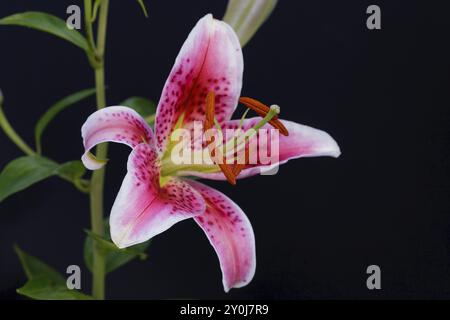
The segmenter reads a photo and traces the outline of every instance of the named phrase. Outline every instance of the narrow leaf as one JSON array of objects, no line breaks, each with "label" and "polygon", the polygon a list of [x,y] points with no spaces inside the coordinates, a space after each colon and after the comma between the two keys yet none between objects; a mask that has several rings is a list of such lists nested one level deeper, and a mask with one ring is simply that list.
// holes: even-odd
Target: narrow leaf
[{"label": "narrow leaf", "polygon": [[9,196],[51,176],[54,175],[58,165],[54,162],[45,158],[36,156],[24,156],[14,160],[7,165],[0,174],[0,202]]},{"label": "narrow leaf", "polygon": [[3,170],[0,174],[0,202],[13,194],[23,190],[38,182],[55,175],[58,175],[71,182],[75,182],[83,176],[85,172],[84,166],[78,161],[73,161],[63,164],[59,164],[49,159],[39,156],[24,156],[11,161]]},{"label": "narrow leaf", "polygon": [[93,7],[91,21],[93,24],[97,18],[98,10],[100,6],[100,5],[103,0],[95,0]]},{"label": "narrow leaf", "polygon": [[144,0],[137,0],[137,1],[139,4],[146,18],[148,18],[148,12],[146,6],[144,2]]},{"label": "narrow leaf", "polygon": [[66,285],[57,284],[51,281],[45,277],[38,277],[28,281],[23,287],[17,289],[17,293],[23,295],[32,299],[41,300],[93,300],[93,298],[76,290],[69,290]]},{"label": "narrow leaf", "polygon": [[74,181],[81,178],[86,173],[86,169],[82,162],[78,160],[74,160],[76,161],[71,161],[66,163],[59,166],[57,170],[57,174],[61,177],[70,181]]},{"label": "narrow leaf", "polygon": [[19,13],[0,19],[0,25],[12,25],[28,27],[34,29],[49,33],[66,40],[74,44],[82,49],[86,52],[90,50],[87,40],[82,34],[75,30],[72,30],[68,28],[65,21],[53,15],[42,12],[34,12],[30,11],[30,12]]},{"label": "narrow leaf", "polygon": [[68,290],[66,283],[66,279],[54,269],[38,259],[26,253],[17,246],[14,247],[14,248],[21,262],[23,268],[28,279],[28,282],[22,287],[16,290],[18,293],[33,299],[46,300],[89,300],[93,298],[76,290]]},{"label": "narrow leaf", "polygon": [[14,249],[19,258],[26,275],[29,280],[39,277],[43,277],[44,276],[49,279],[53,282],[57,284],[65,284],[65,279],[55,270],[43,262],[36,258],[28,254],[16,245],[15,244]]},{"label": "narrow leaf", "polygon": [[49,108],[46,112],[38,121],[35,127],[35,134],[36,148],[40,154],[42,149],[41,144],[41,138],[44,131],[50,122],[61,112],[70,106],[96,93],[96,89],[86,89],[81,91],[77,92],[66,97],[56,103]]}]

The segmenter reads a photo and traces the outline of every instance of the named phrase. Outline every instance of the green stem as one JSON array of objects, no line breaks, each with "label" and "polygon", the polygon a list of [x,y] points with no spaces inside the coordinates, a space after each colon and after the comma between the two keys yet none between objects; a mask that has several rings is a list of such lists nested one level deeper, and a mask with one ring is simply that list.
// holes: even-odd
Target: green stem
[{"label": "green stem", "polygon": [[108,14],[109,4],[109,0],[103,0],[101,3],[100,7],[99,20],[97,36],[97,50],[96,54],[100,61],[103,62],[104,55],[105,51],[106,37],[107,24]]},{"label": "green stem", "polygon": [[36,154],[36,152],[30,148],[16,132],[12,127],[6,117],[3,111],[2,106],[0,103],[0,125],[5,133],[11,140],[11,141],[15,143],[17,147],[23,151],[27,155],[31,156]]},{"label": "green stem", "polygon": [[84,4],[85,12],[84,17],[85,19],[86,33],[89,45],[92,50],[95,50],[94,36],[93,35],[92,21],[91,16],[92,18],[92,0],[84,0]]},{"label": "green stem", "polygon": [[[100,109],[106,107],[105,84],[104,57],[106,38],[108,12],[109,0],[103,0],[100,6],[97,39],[97,46],[95,56],[97,63],[94,68],[95,72],[96,93],[97,103],[97,108]],[[92,232],[102,237],[104,237],[103,206],[105,168],[93,172],[90,188],[90,199],[91,221]],[[94,298],[103,300],[105,297],[105,257],[104,252],[93,242],[93,271],[92,294]],[[107,144],[102,144],[97,147],[96,156],[100,159],[105,159],[107,156]]]}]

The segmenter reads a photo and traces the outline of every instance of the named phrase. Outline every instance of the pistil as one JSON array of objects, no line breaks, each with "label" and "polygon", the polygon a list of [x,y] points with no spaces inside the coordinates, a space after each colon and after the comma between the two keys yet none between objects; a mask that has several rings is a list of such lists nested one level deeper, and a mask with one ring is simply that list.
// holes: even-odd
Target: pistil
[{"label": "pistil", "polygon": [[[162,175],[165,176],[174,174],[179,171],[188,171],[215,172],[214,167],[222,172],[230,184],[236,185],[236,178],[245,167],[249,164],[250,158],[250,151],[247,146],[251,138],[255,136],[262,127],[268,123],[278,130],[284,135],[288,135],[288,131],[278,118],[280,111],[280,106],[274,105],[269,107],[254,99],[243,97],[238,100],[248,107],[241,119],[236,134],[223,145],[223,136],[222,129],[215,116],[215,93],[211,91],[206,95],[205,108],[205,118],[203,126],[204,134],[215,126],[219,133],[219,138],[215,135],[213,141],[209,141],[207,147],[213,163],[209,165],[205,164],[191,165],[175,165],[163,157],[162,166]],[[244,132],[242,129],[245,118],[249,110],[253,110],[263,118],[251,128],[247,128]],[[234,155],[239,153],[243,149],[245,153],[242,163],[237,163],[238,161]],[[227,164],[227,158],[233,159],[233,164]],[[182,120],[178,120],[176,127],[181,126]],[[166,151],[166,155],[170,153],[171,149],[170,145]],[[225,156],[222,152],[222,147],[225,152]]]}]

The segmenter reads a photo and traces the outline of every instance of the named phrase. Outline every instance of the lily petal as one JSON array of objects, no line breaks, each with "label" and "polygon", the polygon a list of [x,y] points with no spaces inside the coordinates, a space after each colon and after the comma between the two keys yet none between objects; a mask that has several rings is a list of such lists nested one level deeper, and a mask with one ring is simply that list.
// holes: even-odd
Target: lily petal
[{"label": "lily petal", "polygon": [[97,159],[89,151],[97,145],[104,142],[115,142],[125,144],[133,148],[144,141],[154,143],[152,130],[141,116],[131,108],[119,106],[110,107],[104,108],[92,114],[86,121],[81,129],[85,151],[82,160],[87,169],[94,170],[100,169],[104,165],[106,161]]},{"label": "lily petal", "polygon": [[[329,134],[324,131],[286,120],[281,120],[289,132],[288,136],[279,135],[279,151],[278,162],[261,164],[258,158],[258,163],[254,164],[246,165],[237,178],[243,178],[260,174],[269,170],[278,165],[283,164],[290,160],[305,157],[311,157],[328,156],[337,158],[341,153],[339,146],[336,142]],[[214,180],[227,180],[222,173],[208,173],[190,172],[180,172],[179,175],[189,175]],[[255,126],[261,119],[259,116],[245,120],[241,130],[245,131]],[[231,120],[224,125],[224,129],[234,129],[238,128],[240,120]],[[266,140],[257,140],[258,149],[267,147],[270,151],[270,141]],[[267,124],[260,129],[270,130],[274,128]],[[270,132],[266,135],[270,138]],[[256,135],[251,139],[257,139]]]},{"label": "lily petal", "polygon": [[123,248],[146,241],[170,228],[174,224],[185,219],[193,217],[203,213],[205,209],[205,204],[202,196],[184,181],[172,178],[160,188],[160,179],[157,153],[153,146],[143,143],[135,147],[128,160],[128,171],[112,209],[110,219],[111,237],[113,241],[119,248]]},{"label": "lily petal", "polygon": [[165,148],[169,136],[181,115],[184,113],[184,127],[191,127],[194,120],[204,121],[205,113],[205,102],[207,94],[211,91],[215,92],[216,116],[217,120],[221,123],[230,119],[233,112],[236,108],[242,85],[243,69],[243,60],[242,51],[236,34],[229,25],[221,21],[213,19],[213,15],[209,14],[200,19],[189,35],[182,47],[164,87],[157,109],[155,128],[158,149],[161,153]]},{"label": "lily petal", "polygon": [[255,273],[256,264],[255,241],[253,229],[247,217],[241,209],[232,201],[222,193],[203,184],[195,181],[189,181],[189,184],[197,190],[204,198],[206,205],[205,214],[193,218],[203,230],[217,253],[219,259],[223,277],[223,283],[224,289],[227,293],[231,288],[239,288],[248,284],[252,279]]}]

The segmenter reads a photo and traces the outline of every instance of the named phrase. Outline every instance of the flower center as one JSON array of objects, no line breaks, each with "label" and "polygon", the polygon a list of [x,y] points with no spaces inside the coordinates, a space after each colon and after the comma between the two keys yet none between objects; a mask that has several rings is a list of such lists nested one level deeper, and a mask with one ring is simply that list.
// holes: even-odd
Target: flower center
[{"label": "flower center", "polygon": [[[251,138],[258,133],[258,130],[268,123],[284,135],[288,136],[288,131],[278,118],[280,111],[280,107],[276,105],[268,106],[254,99],[245,97],[241,97],[239,101],[248,108],[241,119],[239,126],[232,137],[227,137],[227,142],[223,137],[222,128],[215,116],[215,95],[213,91],[209,91],[206,97],[205,112],[205,119],[203,122],[203,132],[202,141],[206,141],[206,149],[203,143],[200,151],[192,147],[192,137],[190,136],[182,142],[178,139],[174,139],[174,135],[178,135],[177,129],[182,129],[183,115],[180,119],[171,135],[170,143],[161,161],[161,174],[162,178],[177,175],[186,175],[186,172],[215,173],[222,172],[230,184],[236,185],[236,178],[249,162],[250,157],[248,145]],[[245,118],[249,110],[255,111],[262,119],[254,126],[243,131],[242,129]],[[188,159],[199,155],[202,160],[199,163],[195,161],[188,161],[180,164],[179,161],[174,161],[174,151],[180,151],[189,153]],[[244,159],[240,158],[238,162],[237,155],[244,150]],[[184,143],[180,149],[179,143]],[[178,141],[176,144],[171,141]],[[191,134],[191,131],[185,131]]]}]

